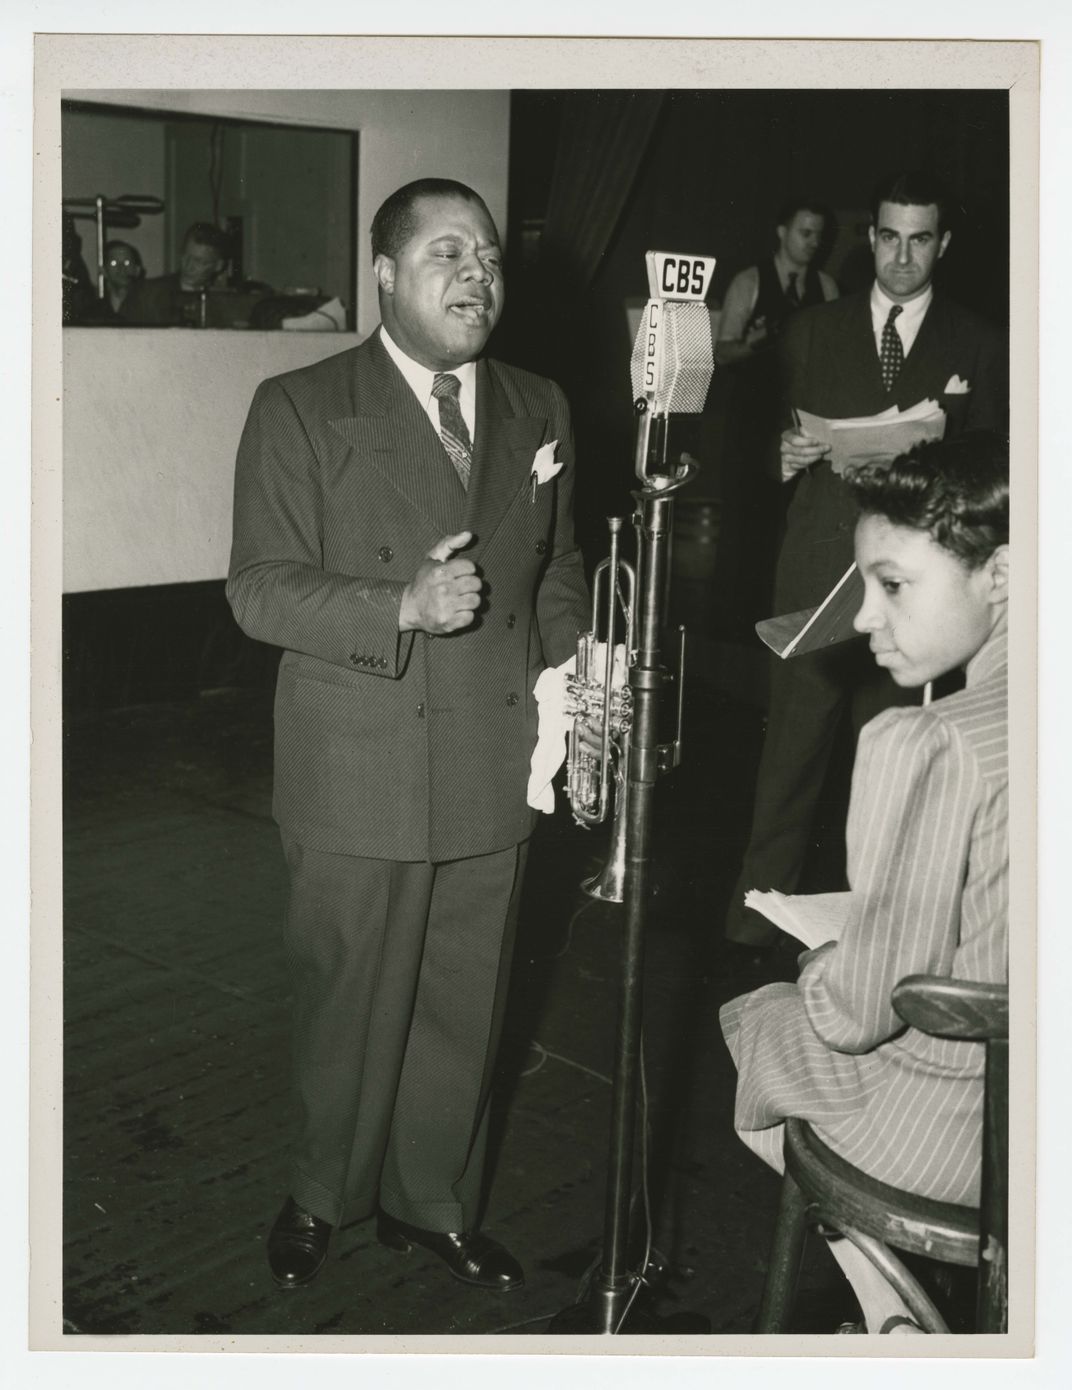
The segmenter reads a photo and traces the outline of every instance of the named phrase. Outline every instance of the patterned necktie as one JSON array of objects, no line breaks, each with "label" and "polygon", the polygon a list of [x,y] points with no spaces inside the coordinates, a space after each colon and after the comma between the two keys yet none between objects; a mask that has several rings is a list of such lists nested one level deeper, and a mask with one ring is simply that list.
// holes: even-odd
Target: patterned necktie
[{"label": "patterned necktie", "polygon": [[472,466],[472,446],[469,432],[461,412],[458,399],[461,383],[455,375],[448,373],[436,373],[431,390],[439,405],[440,434],[443,445],[454,467],[463,488],[467,490]]},{"label": "patterned necktie", "polygon": [[902,312],[902,305],[895,304],[891,308],[882,333],[880,359],[881,372],[884,389],[890,391],[904,363],[904,350],[896,325],[896,319]]}]

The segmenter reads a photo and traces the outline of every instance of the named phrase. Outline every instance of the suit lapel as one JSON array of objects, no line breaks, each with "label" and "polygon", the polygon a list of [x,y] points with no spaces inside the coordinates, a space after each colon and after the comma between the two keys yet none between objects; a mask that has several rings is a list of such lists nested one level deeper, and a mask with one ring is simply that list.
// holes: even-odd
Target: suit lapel
[{"label": "suit lapel", "polygon": [[461,530],[467,497],[431,422],[413,392],[384,349],[377,333],[364,344],[356,363],[354,416],[330,419],[330,426],[352,446],[354,467],[375,469],[410,505],[431,520],[443,535]]},{"label": "suit lapel", "polygon": [[494,368],[485,359],[477,363],[476,390],[476,433],[473,464],[465,514],[465,528],[471,530],[476,538],[475,554],[484,551],[519,493],[528,487],[533,460],[547,427],[546,416],[517,415]]},{"label": "suit lapel", "polygon": [[934,385],[931,373],[936,347],[943,337],[946,318],[940,298],[935,294],[924,316],[912,346],[894,388],[893,394],[902,410],[925,398],[929,390],[933,395]]},{"label": "suit lapel", "polygon": [[894,405],[905,410],[925,397],[932,384],[929,375],[936,345],[943,336],[945,318],[941,301],[936,295],[924,317],[909,353],[891,391],[887,393],[882,382],[880,362],[875,341],[871,316],[870,291],[859,295],[859,306],[854,306],[852,334],[866,397],[875,403],[873,409],[863,410],[857,413],[878,413]]}]

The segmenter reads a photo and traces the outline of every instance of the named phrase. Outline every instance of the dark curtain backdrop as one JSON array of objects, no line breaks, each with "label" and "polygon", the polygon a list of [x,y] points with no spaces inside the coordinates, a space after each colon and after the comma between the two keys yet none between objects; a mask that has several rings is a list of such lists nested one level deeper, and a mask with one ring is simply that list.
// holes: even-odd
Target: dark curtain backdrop
[{"label": "dark curtain backdrop", "polygon": [[[871,190],[883,173],[918,166],[939,175],[952,192],[958,215],[954,238],[941,266],[941,283],[956,298],[1002,325],[1008,318],[1008,100],[1005,91],[672,91],[658,92],[515,92],[512,101],[508,307],[495,352],[558,380],[570,396],[579,448],[578,513],[582,536],[598,555],[608,513],[629,507],[633,443],[626,299],[646,299],[645,250],[652,248],[712,254],[719,258],[712,299],[719,302],[732,275],[772,250],[776,209],[797,191],[822,200],[839,214],[839,228],[827,266],[847,290],[871,282],[866,217]],[[704,490],[717,497],[723,440],[723,383],[717,375],[705,416],[679,420],[670,439],[701,454]]]},{"label": "dark curtain backdrop", "polygon": [[622,216],[664,103],[663,92],[589,92],[565,94],[542,240],[542,255],[548,263],[567,274],[575,285],[590,287],[602,265],[607,249]]},{"label": "dark curtain backdrop", "polygon": [[[611,503],[601,481],[629,476],[622,457],[630,453],[632,430],[628,363],[631,347],[618,284],[606,281],[602,271],[634,196],[634,191],[661,124],[666,98],[662,91],[529,93],[511,151],[511,233],[507,321],[496,349],[516,363],[557,379],[570,396],[576,437],[585,457],[585,473],[577,494],[578,522],[582,535],[605,536],[605,515],[628,506],[626,490]],[[523,231],[534,226],[539,239],[526,244]]]}]

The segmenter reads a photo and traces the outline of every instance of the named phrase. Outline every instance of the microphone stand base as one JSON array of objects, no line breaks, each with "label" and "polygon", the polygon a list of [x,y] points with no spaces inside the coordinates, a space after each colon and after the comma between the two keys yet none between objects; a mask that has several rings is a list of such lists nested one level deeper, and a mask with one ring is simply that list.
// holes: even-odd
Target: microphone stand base
[{"label": "microphone stand base", "polygon": [[630,1303],[631,1286],[618,1292],[595,1288],[585,1300],[566,1307],[552,1318],[546,1330],[546,1335],[630,1335],[711,1334],[711,1323],[707,1316],[680,1310],[665,1317],[657,1316],[650,1308],[650,1291],[645,1288]]},{"label": "microphone stand base", "polygon": [[592,1302],[570,1305],[552,1317],[546,1332],[551,1335],[639,1335],[655,1333],[661,1330],[660,1320],[651,1313],[634,1305],[626,1314],[623,1322],[620,1313],[615,1321],[621,1322],[620,1326],[608,1326],[606,1310]]}]

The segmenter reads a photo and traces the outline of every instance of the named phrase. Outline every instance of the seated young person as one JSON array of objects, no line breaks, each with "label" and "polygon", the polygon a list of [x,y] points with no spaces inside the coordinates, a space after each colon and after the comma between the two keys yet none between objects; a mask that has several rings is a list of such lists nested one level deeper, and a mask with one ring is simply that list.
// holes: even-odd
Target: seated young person
[{"label": "seated young person", "polygon": [[[979,433],[925,445],[857,479],[856,558],[866,592],[853,626],[868,636],[875,659],[902,686],[920,686],[959,666],[966,671],[966,688],[926,706],[889,709],[865,726],[858,741],[847,830],[850,908],[840,939],[803,954],[797,984],[772,984],[724,1005],[719,1019],[739,1072],[734,1125],[741,1139],[781,1172],[784,1118],[808,1119],[829,1147],[878,1180],[936,1199],[970,1205],[979,1201],[984,1052],[982,1043],[937,1040],[903,1025],[890,1003],[896,982],[922,972],[994,983],[1007,981],[1008,881],[1007,752],[1008,442]],[[847,1239],[829,1244],[861,1301],[868,1331],[913,1330],[900,1299]]]}]

